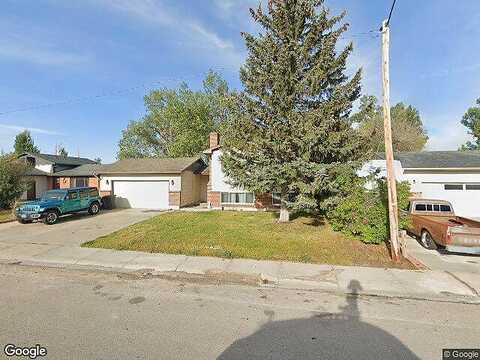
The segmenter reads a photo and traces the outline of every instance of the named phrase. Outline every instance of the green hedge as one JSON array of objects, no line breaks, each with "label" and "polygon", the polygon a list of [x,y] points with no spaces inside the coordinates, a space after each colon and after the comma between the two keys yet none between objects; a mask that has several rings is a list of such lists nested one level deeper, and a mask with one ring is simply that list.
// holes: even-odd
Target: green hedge
[{"label": "green hedge", "polygon": [[[372,189],[368,189],[364,186],[368,180],[359,180],[352,188],[347,196],[341,200],[337,207],[336,207],[328,213],[329,220],[334,230],[340,231],[346,235],[360,240],[366,243],[380,244],[389,238],[388,202],[387,191],[387,186],[385,180],[376,180]],[[398,209],[406,209],[408,205],[410,194],[410,185],[406,182],[397,183]],[[400,229],[405,229],[408,225],[408,217],[400,211],[399,226]]]}]

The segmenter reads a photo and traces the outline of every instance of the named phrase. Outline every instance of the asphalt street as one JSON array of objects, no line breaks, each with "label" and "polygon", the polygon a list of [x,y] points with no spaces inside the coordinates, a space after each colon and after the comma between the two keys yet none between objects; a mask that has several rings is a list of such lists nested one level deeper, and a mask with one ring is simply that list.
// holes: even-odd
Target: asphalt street
[{"label": "asphalt street", "polygon": [[[319,292],[268,288],[242,282],[222,283],[214,278],[206,279],[201,277],[170,279],[146,275],[59,269],[12,265],[0,265],[0,332],[1,358],[5,344],[27,347],[39,344],[47,349],[46,359],[334,359],[441,359],[442,348],[480,348],[480,306],[474,305],[375,297],[343,296]],[[358,284],[352,283],[350,288],[354,289]]]}]

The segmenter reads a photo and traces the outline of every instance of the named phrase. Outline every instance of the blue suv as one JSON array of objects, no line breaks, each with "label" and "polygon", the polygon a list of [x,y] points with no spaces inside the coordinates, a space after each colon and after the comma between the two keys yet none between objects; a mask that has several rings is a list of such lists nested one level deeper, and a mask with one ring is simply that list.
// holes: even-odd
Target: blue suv
[{"label": "blue suv", "polygon": [[91,187],[78,187],[78,188],[51,190],[45,192],[39,200],[24,203],[15,209],[16,217],[19,222],[26,223],[41,219],[48,225],[55,224],[61,216],[87,210],[92,215],[96,215],[100,211],[101,201],[97,188]]}]

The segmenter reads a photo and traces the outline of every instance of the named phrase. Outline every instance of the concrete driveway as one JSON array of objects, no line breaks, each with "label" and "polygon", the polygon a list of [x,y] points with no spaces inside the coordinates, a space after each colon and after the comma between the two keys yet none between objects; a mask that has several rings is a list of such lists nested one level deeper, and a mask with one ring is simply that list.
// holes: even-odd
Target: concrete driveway
[{"label": "concrete driveway", "polygon": [[78,246],[83,243],[95,239],[100,236],[106,235],[120,229],[130,225],[150,218],[158,214],[158,211],[153,211],[137,209],[120,209],[115,210],[102,210],[98,216],[91,216],[86,213],[75,214],[67,217],[61,218],[57,224],[49,226],[41,222],[26,224],[20,224],[16,222],[0,224],[0,248],[13,245],[26,244],[51,245],[60,246]]},{"label": "concrete driveway", "polygon": [[451,272],[458,272],[480,274],[480,256],[476,255],[449,253],[444,251],[430,250],[423,248],[414,238],[407,238],[407,251],[431,270],[437,270]]}]

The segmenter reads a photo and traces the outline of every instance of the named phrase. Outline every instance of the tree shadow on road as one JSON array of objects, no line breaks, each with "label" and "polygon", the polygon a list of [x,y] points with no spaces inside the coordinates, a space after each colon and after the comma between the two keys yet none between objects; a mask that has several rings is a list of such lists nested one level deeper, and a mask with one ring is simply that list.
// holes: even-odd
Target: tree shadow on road
[{"label": "tree shadow on road", "polygon": [[420,359],[398,339],[384,330],[369,324],[361,320],[357,300],[358,291],[362,289],[361,284],[356,280],[352,280],[349,285],[352,294],[346,297],[347,304],[341,308],[341,312],[334,314],[327,313],[315,315],[309,318],[280,321],[269,321],[253,334],[247,337],[234,342],[217,358],[222,360],[249,359],[316,359],[363,359],[367,360],[380,359]]}]

